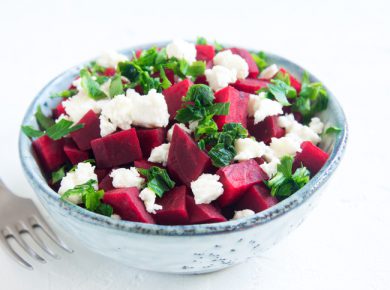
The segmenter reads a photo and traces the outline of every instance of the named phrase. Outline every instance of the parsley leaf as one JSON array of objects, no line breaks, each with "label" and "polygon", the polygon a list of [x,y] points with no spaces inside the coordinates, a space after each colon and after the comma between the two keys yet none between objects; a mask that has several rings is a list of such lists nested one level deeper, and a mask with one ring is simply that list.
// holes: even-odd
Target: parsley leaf
[{"label": "parsley leaf", "polygon": [[310,179],[310,173],[307,168],[303,167],[297,169],[294,174],[292,173],[293,161],[293,157],[289,156],[284,156],[281,160],[277,167],[278,171],[275,176],[265,183],[271,190],[271,195],[276,197],[279,199],[284,199],[288,197],[308,183]]},{"label": "parsley leaf", "polygon": [[187,75],[192,77],[195,78],[199,76],[204,75],[206,68],[206,63],[203,61],[194,61],[188,68],[186,74]]},{"label": "parsley leaf", "polygon": [[160,76],[162,81],[161,84],[162,88],[165,89],[169,88],[172,84],[171,83],[167,77],[164,69],[161,66],[160,71]]},{"label": "parsley leaf", "polygon": [[37,110],[35,114],[35,117],[39,126],[42,130],[46,130],[47,129],[56,123],[54,121],[52,118],[48,117],[43,114],[40,105],[39,107],[38,105]]},{"label": "parsley leaf", "polygon": [[90,180],[82,185],[77,185],[76,187],[65,192],[61,197],[62,201],[69,197],[73,195],[77,195],[81,196],[83,202],[87,210],[108,216],[111,216],[113,212],[112,207],[109,205],[101,203],[101,200],[104,194],[104,190],[97,190],[93,187],[97,182],[94,180]]},{"label": "parsley leaf", "polygon": [[81,85],[82,87],[89,97],[90,97],[95,100],[99,100],[102,99],[107,98],[107,95],[101,90],[98,82],[94,80],[93,79],[87,69],[83,69],[80,71]]},{"label": "parsley leaf", "polygon": [[203,84],[195,84],[190,87],[187,93],[187,94],[183,100],[189,102],[194,102],[196,107],[197,106],[208,106],[212,105],[214,100],[214,96],[213,92],[210,87]]},{"label": "parsley leaf", "polygon": [[130,62],[120,62],[118,65],[118,69],[122,76],[123,76],[130,80],[130,82],[136,82],[139,78],[140,73],[138,72],[142,69],[137,65],[136,65]]},{"label": "parsley leaf", "polygon": [[284,82],[280,80],[276,79],[272,79],[270,85],[269,83],[266,89],[267,91],[268,89],[268,95],[270,95],[274,97],[278,102],[284,106],[289,106],[291,105],[288,100],[288,98],[296,98],[297,94],[295,89]]},{"label": "parsley leaf", "polygon": [[78,130],[84,127],[84,124],[78,124],[73,126],[74,122],[65,119],[61,119],[61,120],[46,130],[46,134],[52,139],[54,140],[58,140],[70,133]]},{"label": "parsley leaf", "polygon": [[207,45],[207,41],[206,38],[202,37],[197,37],[197,39],[196,44],[201,45]]},{"label": "parsley leaf", "polygon": [[21,127],[22,131],[27,137],[32,138],[37,138],[42,136],[46,134],[45,133],[39,130],[34,129],[32,126],[28,125],[25,125]]},{"label": "parsley leaf", "polygon": [[343,130],[339,127],[335,126],[331,126],[329,127],[325,130],[324,134],[338,134]]},{"label": "parsley leaf", "polygon": [[146,176],[144,177],[148,180],[147,183],[147,187],[153,191],[157,196],[162,197],[165,192],[170,190],[171,189],[175,186],[175,182],[170,178],[166,170],[167,169],[159,168],[161,167],[152,166],[152,167],[148,169],[138,168],[137,169],[141,175]]},{"label": "parsley leaf", "polygon": [[195,133],[195,138],[198,139],[201,135],[214,133],[218,131],[218,127],[215,121],[212,119],[213,115],[209,115],[209,116],[199,121],[198,125],[195,129],[194,135]]},{"label": "parsley leaf", "polygon": [[120,75],[115,75],[111,80],[111,82],[109,88],[109,95],[110,97],[114,97],[117,95],[119,95],[123,94],[124,91],[123,88],[122,80]]},{"label": "parsley leaf", "polygon": [[210,157],[214,166],[219,167],[223,167],[229,165],[233,159],[236,154],[236,152],[234,148],[234,146],[230,145],[227,146],[221,142],[213,147],[207,152]]},{"label": "parsley leaf", "polygon": [[257,65],[260,71],[261,71],[267,67],[268,67],[267,58],[264,52],[262,51],[261,51],[257,53],[251,53],[253,59]]}]

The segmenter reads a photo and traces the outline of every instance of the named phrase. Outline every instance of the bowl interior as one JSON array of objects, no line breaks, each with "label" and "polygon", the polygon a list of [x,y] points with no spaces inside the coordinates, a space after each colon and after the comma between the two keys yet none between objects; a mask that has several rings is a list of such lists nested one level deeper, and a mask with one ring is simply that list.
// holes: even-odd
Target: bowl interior
[{"label": "bowl interior", "polygon": [[[319,146],[329,153],[330,157],[322,169],[310,180],[308,184],[288,198],[274,206],[253,216],[237,220],[214,224],[210,224],[179,226],[169,226],[155,225],[124,221],[119,221],[90,212],[82,208],[60,199],[59,195],[49,187],[36,161],[31,144],[31,140],[21,133],[19,140],[19,152],[23,168],[29,181],[38,195],[54,200],[59,205],[58,209],[64,214],[69,213],[84,222],[103,226],[116,228],[124,231],[162,235],[181,235],[210,234],[243,229],[270,221],[300,205],[320,188],[330,177],[339,163],[344,151],[347,139],[347,123],[342,109],[334,96],[325,86],[329,94],[329,104],[327,110],[318,115],[325,125],[334,125],[343,129],[339,135],[326,135]],[[64,90],[68,87],[84,64],[71,68],[50,81],[36,96],[27,111],[23,120],[23,124],[37,126],[34,115],[37,106],[41,105],[43,112],[49,115],[60,100],[49,98],[52,93]],[[267,52],[270,64],[274,63],[285,68],[299,79],[305,70],[294,63],[282,57]],[[134,50],[149,48],[154,45],[162,46],[167,43],[157,43],[130,48],[120,51],[129,56]],[[320,81],[315,77],[309,72],[311,81]]]}]

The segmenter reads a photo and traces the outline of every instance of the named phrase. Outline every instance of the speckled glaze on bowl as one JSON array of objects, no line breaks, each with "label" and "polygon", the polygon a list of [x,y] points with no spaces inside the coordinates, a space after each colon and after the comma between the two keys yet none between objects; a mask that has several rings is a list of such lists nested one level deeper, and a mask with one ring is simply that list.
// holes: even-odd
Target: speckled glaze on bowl
[{"label": "speckled glaze on bowl", "polygon": [[[326,136],[320,146],[330,153],[330,158],[318,174],[303,188],[288,198],[269,209],[250,217],[224,223],[180,226],[163,226],[116,220],[89,212],[82,208],[61,200],[58,195],[47,184],[35,159],[31,146],[31,141],[21,133],[19,141],[19,152],[23,168],[29,181],[41,202],[56,222],[74,239],[100,254],[114,259],[126,265],[136,268],[160,272],[190,274],[205,273],[219,270],[242,262],[271,247],[301,224],[317,200],[325,185],[336,169],[342,157],[347,142],[347,126],[343,110],[329,89],[330,99],[328,109],[319,115],[325,124],[333,124],[343,128],[342,133],[336,136]],[[36,125],[34,114],[38,105],[43,106],[43,111],[48,113],[60,100],[48,99],[51,93],[66,89],[82,66],[77,66],[66,71],[47,84],[37,95],[30,106],[22,123]],[[270,61],[284,67],[296,76],[301,76],[304,69],[284,58],[268,53]],[[122,52],[128,54],[132,51],[148,48],[154,45],[161,46],[167,43],[156,43],[123,50]],[[318,81],[311,73],[311,81]]]}]

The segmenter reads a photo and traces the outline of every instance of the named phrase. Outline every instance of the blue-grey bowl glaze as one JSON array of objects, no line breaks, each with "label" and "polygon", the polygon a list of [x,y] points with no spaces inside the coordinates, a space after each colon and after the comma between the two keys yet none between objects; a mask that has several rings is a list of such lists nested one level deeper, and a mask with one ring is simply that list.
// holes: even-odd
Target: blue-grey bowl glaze
[{"label": "blue-grey bowl glaze", "polygon": [[[313,177],[307,185],[291,196],[269,209],[246,218],[222,223],[180,226],[163,226],[116,220],[93,213],[70,203],[61,200],[58,194],[49,187],[36,161],[29,138],[21,133],[19,141],[19,152],[22,166],[29,181],[41,202],[55,220],[69,235],[97,253],[117,260],[132,267],[148,270],[162,272],[190,274],[216,271],[244,261],[260,253],[278,242],[301,223],[319,196],[325,185],[336,169],[342,157],[347,142],[347,123],[342,109],[333,94],[328,90],[330,97],[328,109],[319,115],[325,124],[332,124],[342,128],[342,133],[324,137],[321,147],[330,154],[330,158],[317,175]],[[49,98],[50,94],[67,88],[83,65],[79,65],[66,71],[48,83],[37,95],[28,109],[22,124],[36,125],[34,114],[38,105],[42,106],[44,112],[48,113],[60,101]],[[305,69],[288,60],[269,53],[269,62],[282,66],[296,76],[301,76]],[[160,46],[167,43],[160,43],[140,46],[121,51],[129,56],[132,51],[148,48],[153,45]],[[311,81],[320,81],[311,74]]]}]

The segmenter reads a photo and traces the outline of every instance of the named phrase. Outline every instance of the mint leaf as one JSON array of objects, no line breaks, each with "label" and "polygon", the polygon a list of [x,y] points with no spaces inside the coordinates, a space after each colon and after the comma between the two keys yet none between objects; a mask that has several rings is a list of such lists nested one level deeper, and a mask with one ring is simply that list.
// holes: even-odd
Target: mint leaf
[{"label": "mint leaf", "polygon": [[218,115],[216,116],[223,115],[228,115],[229,113],[230,107],[230,103],[228,102],[226,103],[216,103],[212,105],[207,108],[207,114],[212,115]]},{"label": "mint leaf", "polygon": [[45,133],[39,130],[34,129],[32,126],[28,125],[25,125],[21,127],[22,131],[27,137],[32,138],[37,138],[42,136],[46,134]]},{"label": "mint leaf", "polygon": [[123,87],[122,80],[120,75],[115,75],[111,80],[111,82],[109,88],[109,95],[110,97],[114,97],[118,95],[120,95],[124,93]]},{"label": "mint leaf", "polygon": [[295,89],[284,82],[280,80],[276,79],[272,79],[270,84],[268,84],[268,91],[278,102],[284,106],[289,106],[291,105],[288,100],[288,98],[295,98],[297,94]]},{"label": "mint leaf", "polygon": [[329,127],[325,130],[324,134],[338,134],[343,130],[339,127],[335,126],[331,126]]},{"label": "mint leaf", "polygon": [[52,139],[54,140],[58,140],[70,133],[71,133],[80,129],[84,127],[84,124],[78,124],[73,126],[74,123],[68,120],[62,119],[60,121],[46,130],[46,134]]},{"label": "mint leaf", "polygon": [[161,65],[167,62],[168,58],[166,53],[166,49],[164,48],[162,48],[157,54],[155,61],[155,64],[153,65],[157,66]]},{"label": "mint leaf", "polygon": [[201,45],[207,45],[207,41],[206,38],[202,37],[197,37],[197,39],[196,44]]},{"label": "mint leaf", "polygon": [[195,129],[195,137],[196,139],[200,137],[201,135],[214,133],[218,131],[218,127],[216,123],[212,118],[212,114],[211,116],[203,119],[204,120],[199,121],[198,125]]},{"label": "mint leaf", "polygon": [[42,130],[46,130],[47,129],[56,123],[54,121],[52,118],[48,117],[43,114],[40,105],[39,107],[38,105],[37,110],[35,114],[35,117],[39,126]]},{"label": "mint leaf", "polygon": [[236,154],[236,152],[233,146],[226,146],[225,144],[219,143],[209,150],[208,154],[212,161],[212,164],[217,167],[223,167],[229,165],[233,159]]},{"label": "mint leaf", "polygon": [[167,77],[164,69],[161,66],[160,71],[160,77],[162,81],[161,83],[161,87],[164,89],[165,89],[169,88],[172,84],[171,83]]},{"label": "mint leaf", "polygon": [[223,44],[221,44],[216,41],[214,41],[214,47],[216,51],[217,52],[221,51],[225,48],[221,45]]},{"label": "mint leaf", "polygon": [[261,71],[267,67],[268,67],[267,58],[264,52],[261,51],[257,53],[251,53],[251,55],[252,57],[259,69]]},{"label": "mint leaf", "polygon": [[152,166],[152,167],[148,169],[138,168],[137,169],[141,175],[145,176],[147,180],[147,187],[153,191],[157,196],[162,197],[165,192],[170,190],[170,189],[174,188],[175,184],[175,183],[169,176],[166,170],[167,169],[159,168],[161,167]]},{"label": "mint leaf", "polygon": [[204,75],[206,68],[206,63],[203,61],[195,61],[188,67],[187,74],[188,75],[194,78],[198,77],[199,76]]},{"label": "mint leaf", "polygon": [[102,99],[107,98],[107,96],[100,88],[99,83],[92,79],[91,74],[86,69],[82,69],[80,72],[81,81],[81,85],[84,90],[89,97],[95,100],[99,100]]},{"label": "mint leaf", "polygon": [[113,213],[113,209],[110,205],[102,203],[100,203],[97,207],[95,211],[97,213],[106,216],[111,217]]},{"label": "mint leaf", "polygon": [[89,63],[88,67],[89,69],[92,73],[94,75],[100,74],[105,72],[106,68],[100,65],[95,61],[93,61]]},{"label": "mint leaf", "polygon": [[140,73],[141,69],[139,66],[134,64],[130,62],[120,62],[118,65],[118,69],[122,76],[123,76],[130,80],[130,82],[136,82],[139,78]]},{"label": "mint leaf", "polygon": [[214,100],[214,96],[213,92],[209,86],[202,84],[195,84],[190,87],[187,93],[187,94],[183,100],[189,102],[194,102],[196,107],[197,106],[208,106],[212,105]]},{"label": "mint leaf", "polygon": [[77,94],[78,91],[76,89],[72,89],[70,90],[66,90],[56,93],[52,93],[50,96],[50,98],[68,98],[73,96]]},{"label": "mint leaf", "polygon": [[54,185],[55,184],[60,181],[62,180],[62,179],[65,175],[65,166],[63,166],[56,171],[52,172],[51,177],[52,175],[51,181]]}]

